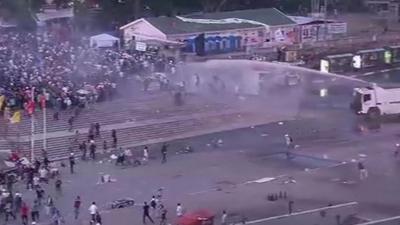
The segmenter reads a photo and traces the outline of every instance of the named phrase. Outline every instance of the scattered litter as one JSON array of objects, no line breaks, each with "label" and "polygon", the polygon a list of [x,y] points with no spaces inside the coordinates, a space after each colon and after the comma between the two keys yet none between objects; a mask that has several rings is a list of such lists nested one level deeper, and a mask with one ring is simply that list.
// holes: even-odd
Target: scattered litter
[{"label": "scattered litter", "polygon": [[279,125],[283,125],[285,123],[281,122],[278,122]]},{"label": "scattered litter", "polygon": [[301,146],[299,145],[295,145],[294,148],[299,148]]},{"label": "scattered litter", "polygon": [[344,184],[354,184],[357,182],[353,181],[349,181],[345,180],[341,182]]},{"label": "scattered litter", "polygon": [[98,182],[96,183],[98,184],[113,183],[117,181],[116,179],[111,178],[111,175],[107,174],[102,174],[100,177]]},{"label": "scattered litter", "polygon": [[241,115],[239,114],[236,116],[239,118],[241,118]]},{"label": "scattered litter", "polygon": [[304,170],[305,172],[309,172],[311,170],[309,168],[305,168]]},{"label": "scattered litter", "polygon": [[359,154],[359,158],[360,157],[364,158],[368,156],[365,154]]},{"label": "scattered litter", "polygon": [[355,159],[351,159],[351,163],[352,161],[353,163],[358,161]]},{"label": "scattered litter", "polygon": [[159,111],[157,108],[156,113],[160,113],[160,109]]},{"label": "scattered litter", "polygon": [[101,164],[103,163],[103,162],[102,160],[97,163]]},{"label": "scattered litter", "polygon": [[207,147],[211,147],[211,144],[207,143],[206,145]]},{"label": "scattered litter", "polygon": [[263,183],[272,181],[276,179],[277,178],[271,177],[264,177],[266,178],[262,178],[257,180],[252,181],[251,183]]},{"label": "scattered litter", "polygon": [[323,154],[323,159],[328,159],[328,155],[327,154]]},{"label": "scattered litter", "polygon": [[115,154],[113,154],[109,157],[114,160],[118,158]]},{"label": "scattered litter", "polygon": [[264,133],[260,135],[263,137],[269,136],[267,135],[269,134]]},{"label": "scattered litter", "polygon": [[249,128],[253,129],[256,127],[252,126]]},{"label": "scattered litter", "polygon": [[238,99],[241,100],[245,100],[247,99],[243,96],[239,96]]},{"label": "scattered litter", "polygon": [[342,179],[338,178],[334,178],[330,180],[333,182],[338,182]]}]

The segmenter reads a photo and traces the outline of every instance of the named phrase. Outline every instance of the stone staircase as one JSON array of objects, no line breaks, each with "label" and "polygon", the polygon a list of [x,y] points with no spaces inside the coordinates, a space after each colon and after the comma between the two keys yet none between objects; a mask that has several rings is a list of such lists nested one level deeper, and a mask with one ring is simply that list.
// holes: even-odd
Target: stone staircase
[{"label": "stone staircase", "polygon": [[[245,120],[249,118],[254,118],[254,116],[249,113],[235,113],[228,113],[226,114],[214,115],[197,118],[185,119],[158,123],[142,125],[120,129],[117,130],[118,146],[129,147],[155,143],[192,136],[209,132],[215,132],[230,129],[230,125],[246,122]],[[70,146],[78,156],[80,153],[76,144],[73,144],[74,135],[72,135],[62,137],[52,138],[47,140],[47,146],[49,157],[53,159],[66,157],[68,154]],[[111,131],[102,131],[100,137],[96,141],[98,151],[102,151],[103,147],[103,141],[106,140],[110,148],[112,142]],[[40,156],[43,143],[42,139],[35,142],[35,155]],[[23,146],[23,151],[26,156],[30,156],[29,142],[26,142],[22,144]],[[79,140],[81,142],[87,139],[87,134],[81,134]]]},{"label": "stone staircase", "polygon": [[[169,95],[165,94],[157,94],[138,99],[133,98],[129,99],[120,99],[113,101],[101,103],[97,104],[90,109],[83,109],[83,111],[76,119],[74,123],[74,129],[89,128],[90,124],[98,122],[102,125],[106,125],[131,121],[142,121],[152,119],[160,119],[180,115],[189,115],[194,113],[222,111],[231,108],[226,105],[219,103],[210,103],[203,99],[195,97],[189,97],[187,100],[188,103],[179,107],[174,106]],[[68,120],[71,116],[73,112],[64,111],[60,113],[60,121],[53,121],[53,111],[48,109],[47,118],[47,132],[63,131],[68,129]],[[8,130],[8,136],[17,136],[18,132],[21,136],[30,135],[31,126],[29,117],[25,116],[23,120],[18,126],[14,125],[9,125]],[[35,112],[35,133],[43,133],[43,115],[41,111]]]}]

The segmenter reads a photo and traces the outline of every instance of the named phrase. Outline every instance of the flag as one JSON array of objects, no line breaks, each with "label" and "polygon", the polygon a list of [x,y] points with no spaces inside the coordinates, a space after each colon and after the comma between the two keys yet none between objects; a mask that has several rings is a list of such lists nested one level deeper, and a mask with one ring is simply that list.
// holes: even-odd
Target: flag
[{"label": "flag", "polygon": [[20,123],[21,121],[21,113],[20,111],[16,111],[10,119],[11,124]]},{"label": "flag", "polygon": [[46,97],[44,94],[40,96],[40,101],[41,107],[43,110],[46,106]]},{"label": "flag", "polygon": [[32,115],[34,113],[35,109],[35,105],[34,101],[29,101],[27,105],[27,110],[29,115]]},{"label": "flag", "polygon": [[3,95],[1,95],[0,98],[0,111],[1,111],[4,105],[5,100],[5,96]]}]

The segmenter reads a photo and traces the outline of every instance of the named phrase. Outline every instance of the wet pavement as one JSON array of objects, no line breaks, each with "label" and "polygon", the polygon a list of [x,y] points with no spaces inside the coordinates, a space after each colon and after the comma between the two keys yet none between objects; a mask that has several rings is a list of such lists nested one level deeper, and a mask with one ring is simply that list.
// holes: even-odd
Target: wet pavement
[{"label": "wet pavement", "polygon": [[[295,119],[284,121],[278,121],[264,125],[176,140],[169,143],[168,161],[165,165],[160,162],[160,145],[150,145],[150,164],[132,168],[115,166],[114,162],[104,159],[93,162],[79,162],[76,167],[77,173],[71,176],[66,168],[62,169],[62,176],[64,180],[62,197],[56,195],[53,181],[46,188],[53,196],[57,196],[56,204],[65,216],[67,224],[87,224],[89,203],[96,201],[101,208],[105,224],[141,224],[141,203],[149,201],[160,187],[164,188],[163,200],[168,210],[169,221],[173,224],[176,203],[182,203],[187,211],[206,208],[216,213],[216,225],[223,210],[227,210],[232,217],[244,217],[253,220],[287,213],[288,200],[294,201],[294,211],[305,210],[354,201],[360,202],[359,215],[364,218],[375,219],[398,215],[400,208],[400,197],[397,193],[399,184],[400,160],[394,157],[394,145],[399,141],[399,121],[389,120],[372,127],[354,116],[347,106],[352,97],[346,94],[338,94],[323,98],[310,94],[303,99]],[[111,210],[106,205],[112,201],[129,196],[137,201],[138,205],[131,208]],[[71,217],[73,200],[78,194],[83,198],[82,218],[75,222]],[[297,147],[293,151],[294,158],[288,160],[285,153],[284,135],[288,133],[292,136]],[[360,160],[364,162],[371,176],[361,182],[355,162]],[[286,191],[288,198],[274,202],[268,201],[267,195]],[[100,174],[109,173],[117,182],[97,185]],[[181,149],[188,144],[194,148],[194,153],[180,154]],[[212,141],[223,139],[223,145],[217,149],[212,146]],[[33,193],[19,188],[28,199]],[[137,148],[140,155],[141,148]]]}]

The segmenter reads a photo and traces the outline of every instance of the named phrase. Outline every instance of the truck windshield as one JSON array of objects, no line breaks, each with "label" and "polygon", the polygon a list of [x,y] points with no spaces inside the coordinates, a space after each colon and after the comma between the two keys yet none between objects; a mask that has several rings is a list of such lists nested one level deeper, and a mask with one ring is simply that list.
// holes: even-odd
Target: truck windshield
[{"label": "truck windshield", "polygon": [[355,92],[354,95],[353,102],[351,103],[351,107],[355,112],[359,112],[361,109],[363,97],[363,95],[358,92]]}]

